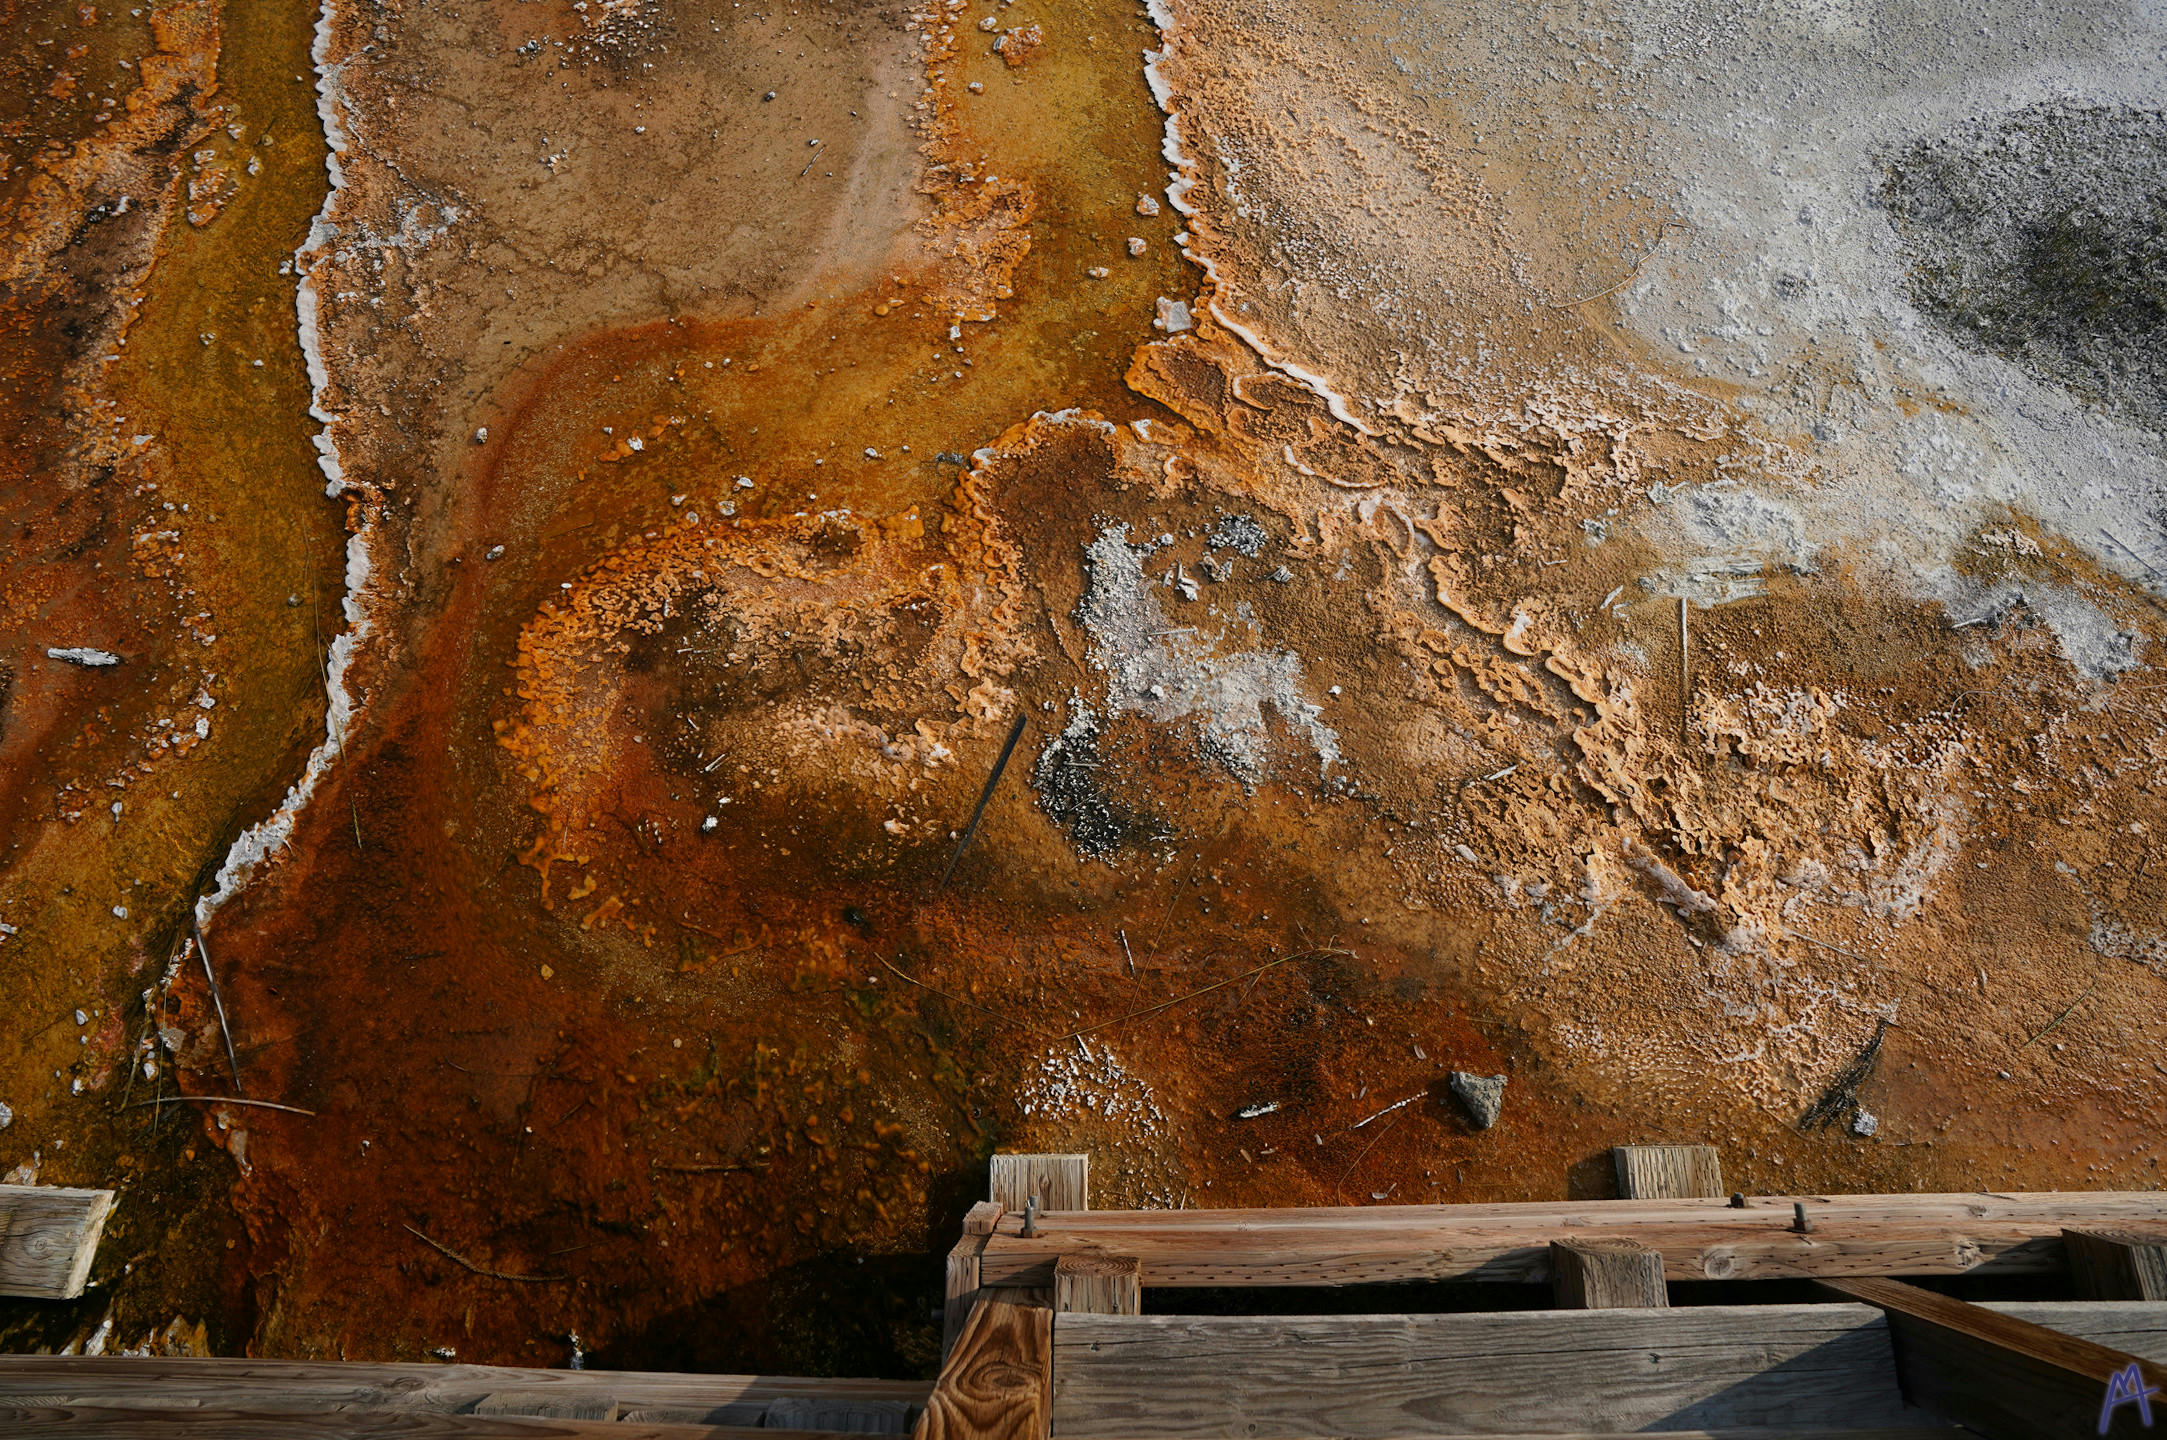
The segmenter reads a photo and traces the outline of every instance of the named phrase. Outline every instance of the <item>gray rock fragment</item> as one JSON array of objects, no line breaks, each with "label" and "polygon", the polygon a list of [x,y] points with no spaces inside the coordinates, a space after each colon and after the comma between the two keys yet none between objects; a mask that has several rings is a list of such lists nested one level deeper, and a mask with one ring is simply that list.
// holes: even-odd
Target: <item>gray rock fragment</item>
[{"label": "gray rock fragment", "polygon": [[1506,1080],[1505,1075],[1483,1076],[1461,1071],[1451,1071],[1448,1076],[1448,1085],[1467,1113],[1468,1117],[1477,1129],[1487,1129],[1495,1124],[1500,1115]]},{"label": "gray rock fragment", "polygon": [[102,667],[115,666],[122,663],[121,657],[114,653],[87,647],[70,647],[64,648],[48,647],[45,654],[50,658],[85,667]]}]

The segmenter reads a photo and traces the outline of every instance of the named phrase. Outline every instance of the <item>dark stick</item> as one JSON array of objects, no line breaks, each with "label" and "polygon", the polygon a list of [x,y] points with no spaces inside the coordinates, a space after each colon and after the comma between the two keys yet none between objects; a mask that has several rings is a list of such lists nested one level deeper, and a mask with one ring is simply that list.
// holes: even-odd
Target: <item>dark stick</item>
[{"label": "dark stick", "polygon": [[194,901],[191,901],[189,914],[192,934],[213,1000],[227,1054],[236,1092],[246,1093],[239,1072],[236,1051],[222,996],[200,928]]},{"label": "dark stick", "polygon": [[974,835],[999,781],[1027,724],[1027,715],[1019,711],[965,830],[934,892],[938,894],[944,889]]}]

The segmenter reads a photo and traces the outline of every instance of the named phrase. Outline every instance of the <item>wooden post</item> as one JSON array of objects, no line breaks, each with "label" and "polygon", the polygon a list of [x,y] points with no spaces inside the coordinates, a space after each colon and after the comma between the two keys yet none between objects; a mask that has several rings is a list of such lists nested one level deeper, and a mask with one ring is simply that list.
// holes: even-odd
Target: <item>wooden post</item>
[{"label": "wooden post", "polygon": [[1036,1195],[1040,1212],[1088,1210],[1088,1156],[1083,1154],[999,1154],[992,1155],[989,1168],[989,1198],[1009,1212],[1023,1213],[1028,1199]]},{"label": "wooden post", "polygon": [[2062,1235],[2069,1273],[2080,1299],[2167,1301],[2167,1232],[2142,1233],[2107,1229],[2063,1229]]},{"label": "wooden post", "polygon": [[0,1295],[47,1299],[72,1299],[81,1296],[114,1198],[111,1190],[26,1186],[0,1186]]},{"label": "wooden post", "polygon": [[1135,1316],[1141,1314],[1141,1263],[1137,1258],[1091,1254],[1062,1255],[1056,1262],[1052,1297],[1055,1314],[1076,1313]]},{"label": "wooden post", "polygon": [[1725,1194],[1718,1151],[1709,1145],[1647,1145],[1614,1147],[1612,1151],[1620,1199],[1644,1199],[1722,1198]]},{"label": "wooden post", "polygon": [[950,1354],[913,1433],[914,1440],[1045,1440],[1049,1433],[1052,1377],[1052,1311],[990,1300],[976,1306]]},{"label": "wooden post", "polygon": [[1554,1302],[1558,1309],[1668,1308],[1662,1252],[1630,1239],[1574,1239],[1552,1241],[1550,1248]]},{"label": "wooden post", "polygon": [[[2098,1343],[1889,1278],[1861,1277],[1815,1282],[1827,1295],[1883,1309],[1890,1330],[1899,1380],[1906,1400],[1992,1440],[2086,1440],[2101,1433],[2102,1404],[2116,1375],[2133,1373],[2139,1386],[2167,1387],[2167,1369]],[[2108,1435],[2133,1437],[2144,1433],[2134,1404],[2120,1408]]]}]

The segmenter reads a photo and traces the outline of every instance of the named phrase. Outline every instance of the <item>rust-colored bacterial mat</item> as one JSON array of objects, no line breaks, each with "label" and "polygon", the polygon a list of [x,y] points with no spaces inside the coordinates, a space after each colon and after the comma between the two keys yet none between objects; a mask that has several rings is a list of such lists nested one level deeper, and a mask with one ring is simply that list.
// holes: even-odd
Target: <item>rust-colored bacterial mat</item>
[{"label": "rust-colored bacterial mat", "polygon": [[[816,1373],[932,1373],[942,1250],[997,1149],[1089,1152],[1096,1204],[1149,1207],[1536,1199],[1606,1194],[1612,1144],[1708,1141],[1743,1190],[2156,1187],[2167,950],[2167,739],[2158,659],[2167,556],[2156,213],[2167,195],[2166,74],[2098,26],[2057,35],[2055,76],[1955,7],[1869,59],[1842,15],[1704,22],[1683,8],[1605,5],[1535,21],[1501,6],[950,1],[930,5],[172,1],[122,8],[0,0],[0,861],[0,1171],[122,1193],[84,1300],[0,1309],[0,1345]],[[1502,1118],[1478,1130],[1446,1079],[1504,1075]]]}]

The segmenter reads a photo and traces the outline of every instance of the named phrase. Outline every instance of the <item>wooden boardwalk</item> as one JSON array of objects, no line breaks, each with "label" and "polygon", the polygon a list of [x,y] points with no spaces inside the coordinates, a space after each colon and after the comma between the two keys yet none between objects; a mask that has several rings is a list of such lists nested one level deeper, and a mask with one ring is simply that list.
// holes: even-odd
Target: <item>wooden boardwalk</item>
[{"label": "wooden boardwalk", "polygon": [[[947,1355],[937,1383],[257,1361],[0,1356],[0,1433],[9,1436],[563,1436],[613,1440],[912,1434],[919,1440],[1499,1440],[1644,1433],[1718,1440],[1890,1440],[1941,1435],[2013,1440],[2149,1435],[2134,1394],[2157,1386],[2159,1435],[2167,1426],[2167,1195],[2145,1192],[1722,1197],[1712,1157],[1670,1154],[1618,1167],[1659,1193],[1612,1201],[1283,1210],[1091,1211],[1083,1156],[1008,1156],[947,1260]],[[1444,1280],[1551,1285],[1551,1308],[1356,1315],[1146,1313],[1148,1294],[1200,1287],[1273,1287],[1275,1313],[1306,1290],[1389,1281],[1413,1287]],[[1672,1281],[1796,1280],[1781,1302],[1671,1304]],[[1970,1303],[1931,1287],[1947,1276],[2021,1276],[2030,1293],[2065,1297]]]}]

